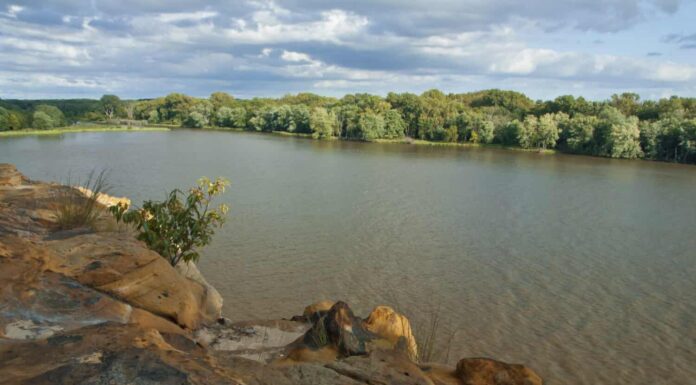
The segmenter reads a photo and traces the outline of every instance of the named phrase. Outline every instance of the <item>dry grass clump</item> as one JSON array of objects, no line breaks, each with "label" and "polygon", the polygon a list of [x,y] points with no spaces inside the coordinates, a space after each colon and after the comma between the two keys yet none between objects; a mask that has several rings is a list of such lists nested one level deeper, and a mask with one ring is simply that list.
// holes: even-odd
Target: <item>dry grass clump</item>
[{"label": "dry grass clump", "polygon": [[[106,193],[110,187],[108,183],[106,170],[103,170],[97,174],[93,171],[89,173],[83,184],[79,179],[76,183],[72,181],[70,176],[65,184],[67,187],[59,189],[55,197],[57,230],[69,230],[79,228],[94,228],[96,222],[102,211],[98,199],[100,195]],[[80,186],[91,193],[85,193],[72,186]]]}]

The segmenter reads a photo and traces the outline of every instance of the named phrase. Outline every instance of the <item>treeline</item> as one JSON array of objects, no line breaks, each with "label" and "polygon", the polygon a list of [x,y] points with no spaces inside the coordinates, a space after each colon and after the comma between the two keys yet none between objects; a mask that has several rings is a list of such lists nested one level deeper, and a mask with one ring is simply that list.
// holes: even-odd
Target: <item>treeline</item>
[{"label": "treeline", "polygon": [[419,95],[408,93],[390,93],[386,98],[367,94],[351,94],[339,99],[304,93],[273,99],[267,98],[237,99],[227,93],[215,92],[208,98],[197,98],[175,93],[157,99],[124,101],[113,95],[106,95],[100,100],[26,101],[0,100],[0,129],[41,128],[82,120],[105,120],[122,119],[147,121],[152,124],[165,124],[194,128],[212,127],[254,131],[280,131],[309,134],[316,138],[337,138],[370,141],[381,139],[409,138],[440,142],[483,143],[537,149],[556,149],[563,152],[621,158],[642,158],[696,164],[696,98],[673,97],[656,101],[641,101],[637,94],[627,93],[616,95],[605,101],[589,101],[581,97],[562,96],[550,101],[534,101],[516,91],[489,90],[462,94],[445,94],[437,90],[430,90]]}]

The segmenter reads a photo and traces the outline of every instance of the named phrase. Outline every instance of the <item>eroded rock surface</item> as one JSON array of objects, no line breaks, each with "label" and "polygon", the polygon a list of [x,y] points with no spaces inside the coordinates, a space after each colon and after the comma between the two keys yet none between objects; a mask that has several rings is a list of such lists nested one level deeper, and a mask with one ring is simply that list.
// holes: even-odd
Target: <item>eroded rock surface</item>
[{"label": "eroded rock surface", "polygon": [[465,385],[542,385],[542,380],[540,376],[532,370],[522,365],[516,364],[510,364],[486,358],[465,358],[458,362],[456,370],[457,376],[462,380]]}]

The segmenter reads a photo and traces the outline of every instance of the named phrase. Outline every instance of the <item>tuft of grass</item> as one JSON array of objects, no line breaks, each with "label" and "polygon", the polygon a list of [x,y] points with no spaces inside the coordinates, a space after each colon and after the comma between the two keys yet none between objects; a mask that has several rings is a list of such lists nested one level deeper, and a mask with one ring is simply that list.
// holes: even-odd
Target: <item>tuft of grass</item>
[{"label": "tuft of grass", "polygon": [[328,333],[326,329],[325,322],[325,317],[327,316],[323,316],[316,321],[312,327],[312,332],[311,334],[312,342],[316,348],[320,348],[326,346],[329,342]]},{"label": "tuft of grass", "polygon": [[[55,200],[56,206],[56,218],[58,230],[69,230],[79,228],[94,228],[96,222],[102,211],[101,207],[98,201],[100,195],[107,192],[109,188],[106,169],[98,173],[93,170],[87,177],[84,183],[72,183],[70,176],[65,187],[58,190]],[[76,186],[81,186],[86,192],[79,191]]]},{"label": "tuft of grass", "polygon": [[413,333],[415,337],[418,348],[418,361],[422,363],[435,362],[449,363],[450,355],[455,338],[459,330],[453,326],[451,322],[443,322],[442,316],[442,306],[437,304],[422,312],[423,317],[420,318],[420,322],[415,325]]},{"label": "tuft of grass", "polygon": [[456,336],[460,329],[450,320],[443,316],[443,307],[435,293],[429,293],[426,297],[434,299],[430,302],[421,304],[415,308],[411,307],[411,312],[399,302],[398,292],[390,282],[383,292],[388,303],[398,312],[404,315],[410,322],[413,336],[417,345],[417,355],[413,361],[421,363],[439,362],[449,364],[452,346],[456,341]]}]

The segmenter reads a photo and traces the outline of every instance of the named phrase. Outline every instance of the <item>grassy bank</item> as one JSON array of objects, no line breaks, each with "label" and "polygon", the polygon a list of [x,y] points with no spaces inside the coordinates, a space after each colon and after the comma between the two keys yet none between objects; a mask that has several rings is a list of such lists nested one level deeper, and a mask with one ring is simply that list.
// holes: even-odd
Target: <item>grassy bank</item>
[{"label": "grassy bank", "polygon": [[78,127],[66,127],[50,129],[46,130],[28,129],[13,131],[0,131],[0,137],[10,137],[32,135],[58,135],[68,133],[91,132],[109,132],[142,131],[169,131],[171,128],[161,127],[130,127],[124,126],[120,127],[112,126],[82,126]]}]

